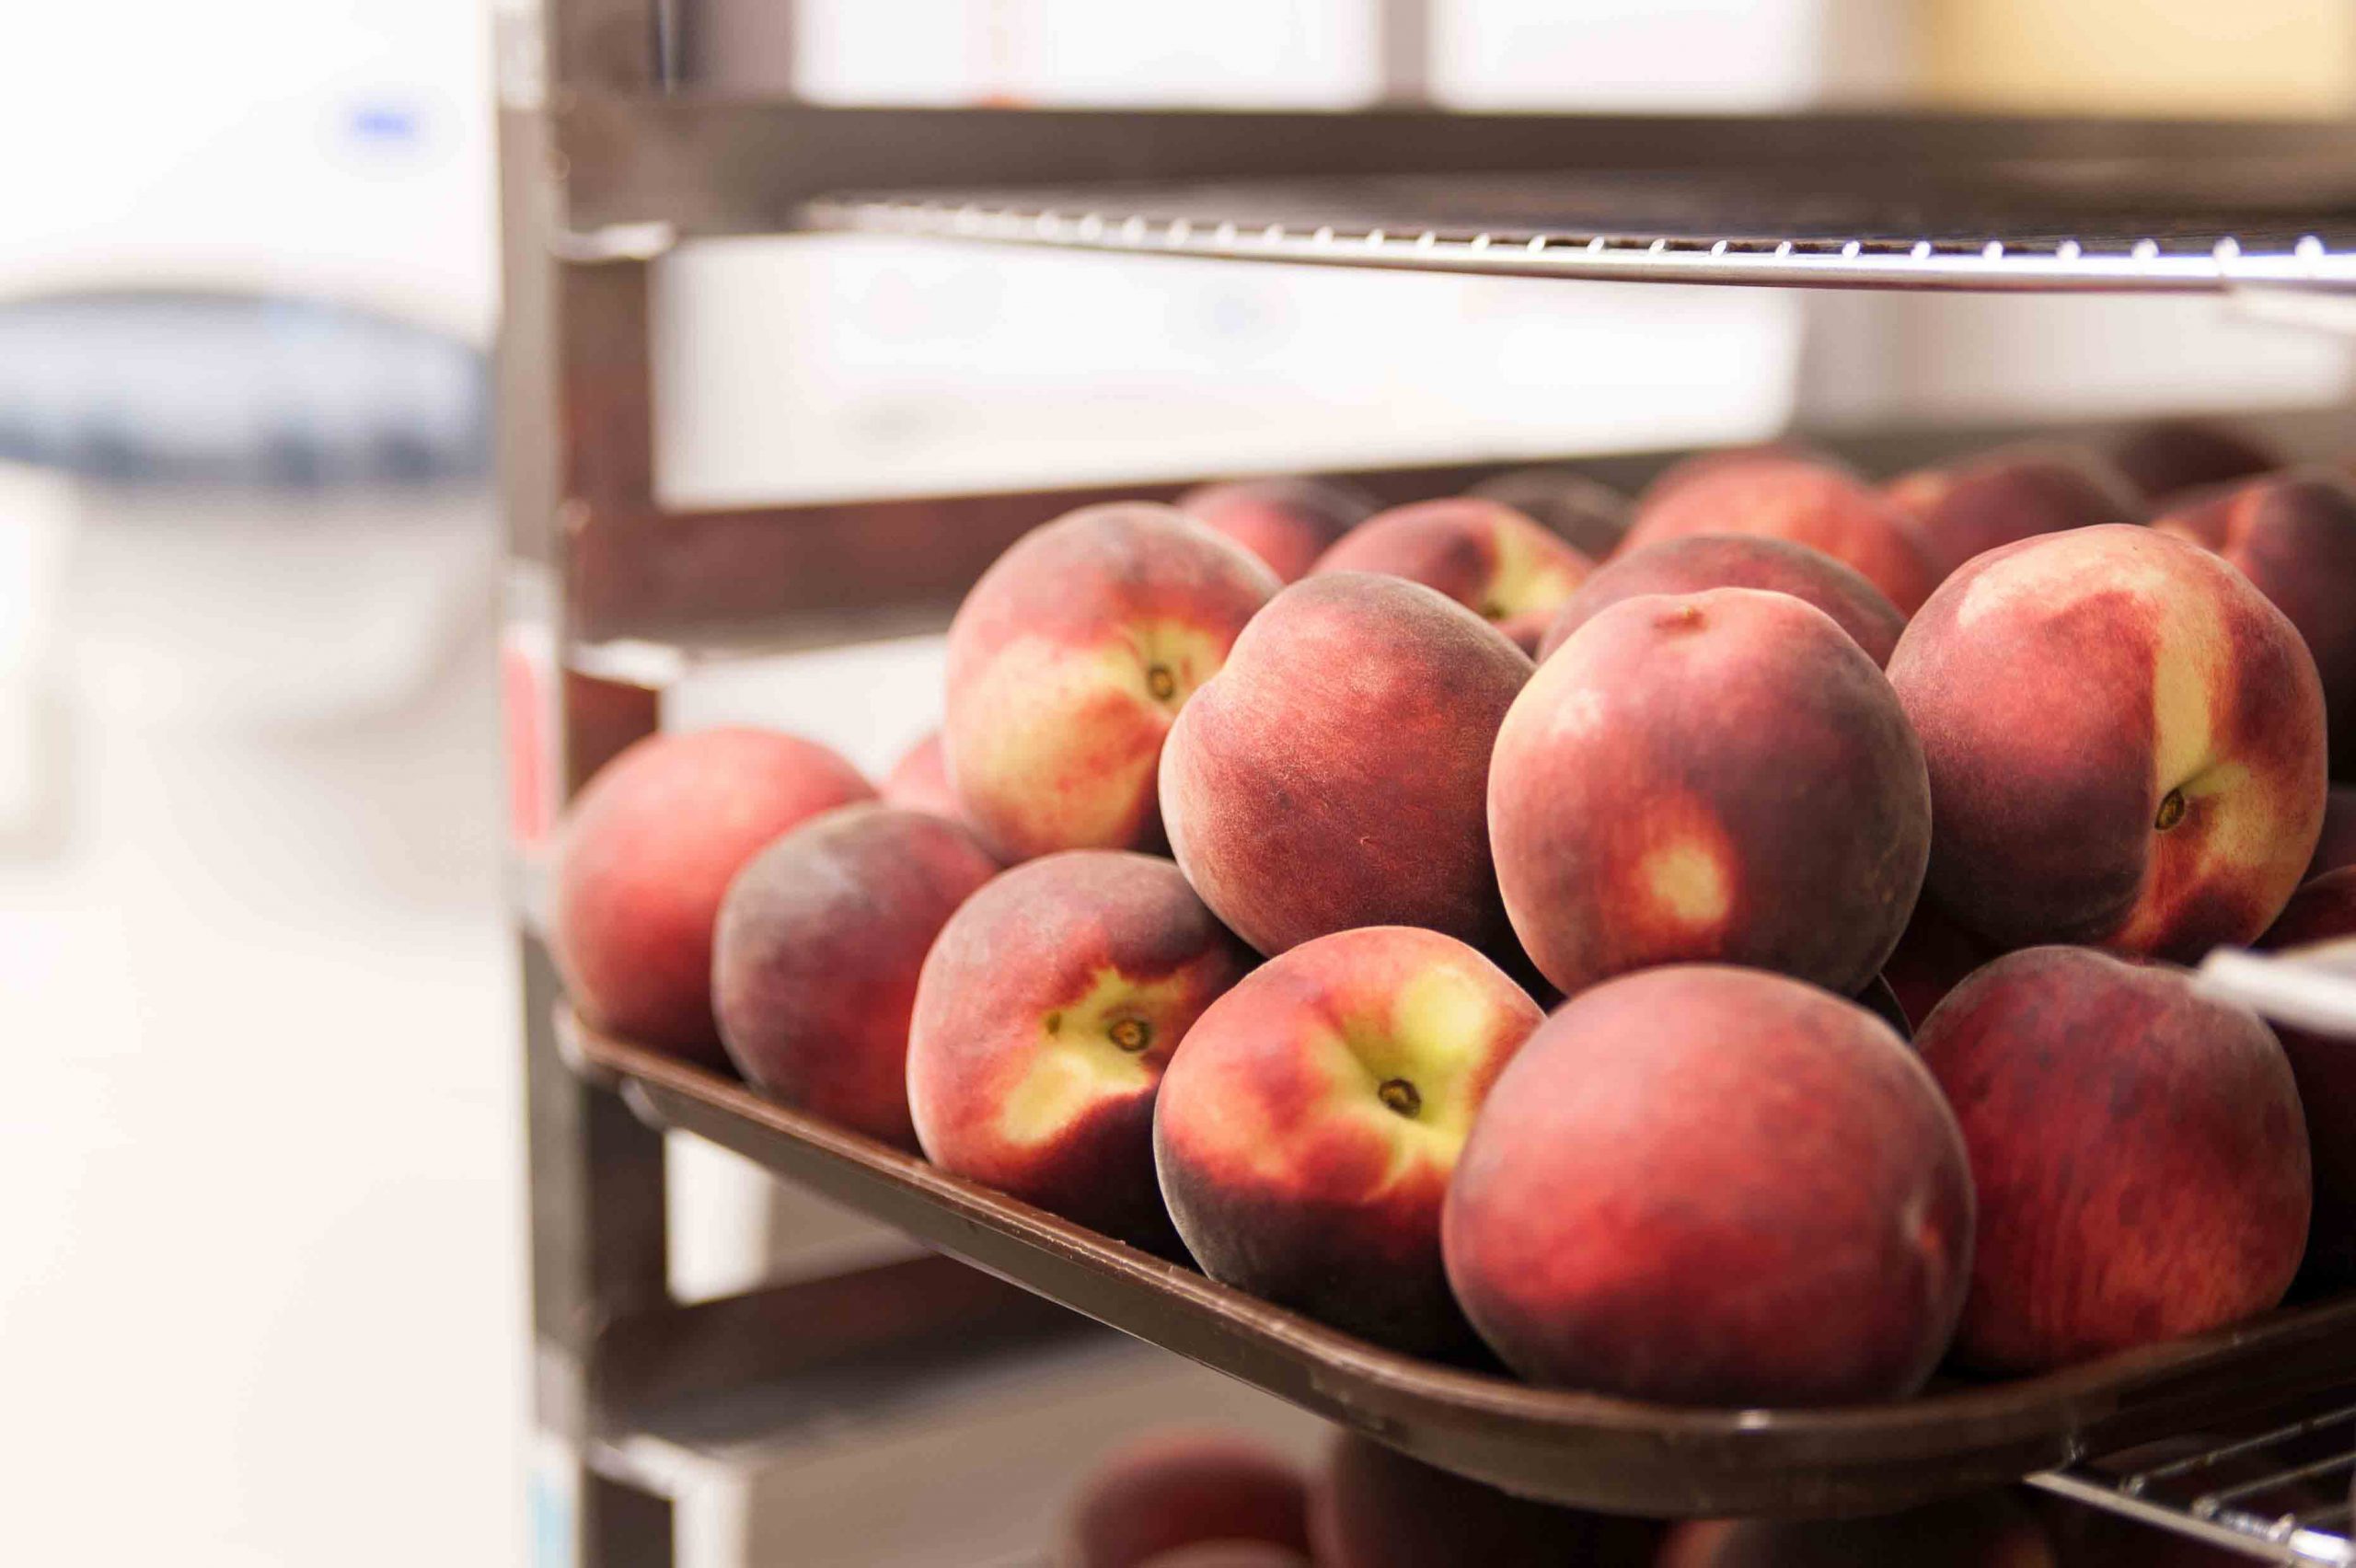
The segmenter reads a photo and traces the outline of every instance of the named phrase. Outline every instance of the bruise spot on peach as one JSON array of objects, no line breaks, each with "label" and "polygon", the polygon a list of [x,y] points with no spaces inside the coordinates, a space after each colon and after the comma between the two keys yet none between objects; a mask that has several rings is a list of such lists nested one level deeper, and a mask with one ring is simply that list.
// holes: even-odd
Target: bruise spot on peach
[{"label": "bruise spot on peach", "polygon": [[1648,891],[1654,910],[1667,919],[1697,928],[1714,928],[1723,922],[1731,909],[1732,898],[1727,869],[1714,847],[1689,837],[1657,847],[1645,855],[1639,882]]}]

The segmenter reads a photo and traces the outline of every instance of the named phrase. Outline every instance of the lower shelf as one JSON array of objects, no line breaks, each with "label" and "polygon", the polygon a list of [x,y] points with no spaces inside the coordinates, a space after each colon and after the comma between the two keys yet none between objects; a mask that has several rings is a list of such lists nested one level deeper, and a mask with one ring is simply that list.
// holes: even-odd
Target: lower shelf
[{"label": "lower shelf", "polygon": [[2356,1296],[2299,1306],[2221,1333],[2155,1346],[2053,1374],[1997,1384],[1953,1384],[1893,1405],[1802,1411],[1687,1410],[1522,1384],[1384,1351],[945,1172],[919,1159],[772,1103],[737,1082],[587,1029],[568,1017],[560,1025],[577,1066],[615,1082],[640,1114],[656,1124],[696,1134],[1025,1290],[1437,1464],[1526,1495],[1591,1508],[1668,1516],[1875,1512],[2017,1479],[2266,1412],[2335,1389],[2356,1389]]}]

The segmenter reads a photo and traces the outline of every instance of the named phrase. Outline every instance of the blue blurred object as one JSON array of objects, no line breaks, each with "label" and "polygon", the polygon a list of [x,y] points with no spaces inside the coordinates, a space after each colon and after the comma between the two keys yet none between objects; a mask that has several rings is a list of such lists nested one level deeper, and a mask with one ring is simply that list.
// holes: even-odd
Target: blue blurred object
[{"label": "blue blurred object", "polygon": [[56,294],[0,305],[0,456],[119,484],[207,482],[290,490],[426,485],[478,479],[488,472],[491,447],[490,372],[486,355],[456,339],[387,317],[329,302],[244,294],[141,289]]}]

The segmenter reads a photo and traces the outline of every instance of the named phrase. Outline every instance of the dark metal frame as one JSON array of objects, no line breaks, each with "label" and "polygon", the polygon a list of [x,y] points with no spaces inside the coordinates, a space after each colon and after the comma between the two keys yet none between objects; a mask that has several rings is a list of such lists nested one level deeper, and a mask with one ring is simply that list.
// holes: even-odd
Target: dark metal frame
[{"label": "dark metal frame", "polygon": [[[2350,160],[2356,135],[2344,128],[2000,121],[1909,116],[1804,115],[1746,123],[1736,137],[1716,119],[1463,116],[1388,106],[1349,115],[830,109],[677,91],[674,62],[698,57],[697,14],[676,0],[545,0],[546,13],[502,13],[499,124],[505,316],[500,364],[503,500],[511,554],[549,585],[554,623],[557,771],[568,794],[620,747],[659,727],[662,676],[632,676],[597,651],[616,638],[658,638],[692,648],[816,639],[942,616],[982,565],[1021,529],[1096,490],[671,513],[655,497],[648,329],[652,263],[681,238],[802,227],[813,199],[849,189],[1595,168],[1784,167],[2021,156],[2147,161],[2231,148],[2277,169]],[[627,1438],[656,1408],[696,1393],[762,1383],[849,1365],[928,1369],[920,1345],[949,1321],[974,1354],[999,1355],[1078,1331],[1068,1313],[938,1259],[683,1308],[670,1298],[663,1144],[596,1074],[564,1059],[554,1026],[560,987],[530,921],[521,930],[537,1421],[561,1469],[540,1475],[546,1502],[568,1510],[566,1562],[583,1568],[662,1568],[671,1561],[671,1509],[659,1483],[627,1462]],[[1420,80],[1423,0],[1386,0],[1385,83],[1396,94]],[[1429,468],[1369,477],[1399,496],[1435,493],[1471,471]]]}]

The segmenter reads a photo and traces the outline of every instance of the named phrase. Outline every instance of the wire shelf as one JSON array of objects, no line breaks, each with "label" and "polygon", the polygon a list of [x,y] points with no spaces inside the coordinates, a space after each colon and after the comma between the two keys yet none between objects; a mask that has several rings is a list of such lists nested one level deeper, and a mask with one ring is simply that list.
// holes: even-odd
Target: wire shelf
[{"label": "wire shelf", "polygon": [[1385,179],[1197,187],[1079,187],[1050,190],[868,193],[820,198],[804,213],[814,228],[1056,248],[1502,275],[1774,285],[2005,291],[2211,292],[2240,288],[2356,290],[2356,185],[2339,170],[2280,170],[2019,164],[1916,172],[1903,184],[1811,185],[1761,176],[1672,171],[1543,178]]},{"label": "wire shelf", "polygon": [[2031,1476],[2030,1483],[2053,1493],[2144,1521],[2259,1560],[2340,1568],[2356,1566],[2356,1541],[2350,1537],[2356,1512],[2349,1489],[2356,1477],[2356,1403],[2338,1402],[2325,1410],[2247,1434],[2223,1436],[2196,1447],[2175,1445],[2141,1450],[2094,1465]]}]

